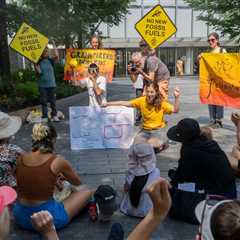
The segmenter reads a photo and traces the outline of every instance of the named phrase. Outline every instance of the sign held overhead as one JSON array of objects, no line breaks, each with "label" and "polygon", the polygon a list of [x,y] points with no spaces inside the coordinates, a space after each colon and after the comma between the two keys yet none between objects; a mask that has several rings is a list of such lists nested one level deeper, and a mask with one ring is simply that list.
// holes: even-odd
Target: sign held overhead
[{"label": "sign held overhead", "polygon": [[18,31],[15,35],[13,39],[10,44],[10,47],[31,61],[35,63],[37,63],[43,51],[47,45],[49,40],[43,35],[27,24],[23,23]]},{"label": "sign held overhead", "polygon": [[157,5],[152,9],[141,19],[135,24],[135,28],[137,31],[150,47],[154,49],[156,48],[172,36],[177,31],[176,27],[161,5]]}]

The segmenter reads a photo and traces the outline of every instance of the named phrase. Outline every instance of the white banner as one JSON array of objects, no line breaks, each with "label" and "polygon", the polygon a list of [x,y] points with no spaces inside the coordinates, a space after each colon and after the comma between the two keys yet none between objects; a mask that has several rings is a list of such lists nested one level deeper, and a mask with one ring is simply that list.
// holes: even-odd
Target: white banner
[{"label": "white banner", "polygon": [[101,108],[89,107],[86,106],[82,107],[70,107],[70,130],[71,148],[72,150],[91,149],[118,148],[129,148],[132,143],[134,135],[134,112],[132,108],[120,107],[113,107]]}]

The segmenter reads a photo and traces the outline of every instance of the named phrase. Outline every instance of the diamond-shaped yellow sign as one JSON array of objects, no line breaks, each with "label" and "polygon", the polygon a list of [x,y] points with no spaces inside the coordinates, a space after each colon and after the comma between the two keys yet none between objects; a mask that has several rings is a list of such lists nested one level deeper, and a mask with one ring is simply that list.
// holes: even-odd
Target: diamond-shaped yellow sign
[{"label": "diamond-shaped yellow sign", "polygon": [[138,32],[151,48],[156,48],[169,38],[177,31],[176,27],[165,11],[163,7],[161,5],[157,5],[152,9],[141,19],[135,24],[135,28]]},{"label": "diamond-shaped yellow sign", "polygon": [[47,45],[48,43],[48,38],[47,38],[43,35],[27,24],[23,23],[18,31],[15,35],[13,39],[10,44],[10,47],[31,61],[35,63],[37,63],[43,51]]}]

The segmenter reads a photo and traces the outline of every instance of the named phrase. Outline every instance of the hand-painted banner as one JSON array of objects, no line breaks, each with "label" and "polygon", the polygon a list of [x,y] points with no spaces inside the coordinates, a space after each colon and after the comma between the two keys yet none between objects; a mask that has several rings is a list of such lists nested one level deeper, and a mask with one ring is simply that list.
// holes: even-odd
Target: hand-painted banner
[{"label": "hand-painted banner", "polygon": [[114,50],[100,49],[94,50],[96,49],[67,49],[66,57],[66,61],[64,71],[64,80],[75,81],[81,80],[87,77],[88,75],[88,67],[91,63],[95,63],[98,65],[99,69],[99,74],[102,76],[106,77],[107,81],[107,82],[111,82],[113,77],[114,66],[115,60],[115,56],[116,54]]},{"label": "hand-painted banner", "polygon": [[240,108],[240,53],[205,53],[201,55],[200,64],[200,98],[202,103]]}]

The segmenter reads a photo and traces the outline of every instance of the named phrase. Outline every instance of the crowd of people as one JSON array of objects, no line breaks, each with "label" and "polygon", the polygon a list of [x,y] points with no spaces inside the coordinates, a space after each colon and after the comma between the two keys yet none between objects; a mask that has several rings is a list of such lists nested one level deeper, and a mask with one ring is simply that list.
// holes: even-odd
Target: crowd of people
[{"label": "crowd of people", "polygon": [[[199,225],[199,232],[196,236],[196,240],[240,240],[240,202],[237,198],[235,176],[240,176],[240,116],[237,112],[232,114],[231,119],[236,128],[237,140],[230,153],[224,152],[213,137],[212,128],[222,127],[223,107],[215,106],[209,106],[210,122],[208,126],[201,127],[195,119],[185,118],[169,129],[165,135],[162,130],[167,124],[164,118],[165,114],[179,113],[180,107],[180,89],[176,87],[173,94],[175,100],[173,104],[168,102],[170,74],[165,64],[156,56],[156,52],[148,47],[145,41],[141,40],[139,44],[141,51],[133,54],[128,66],[128,72],[136,90],[136,98],[128,101],[118,101],[108,102],[106,94],[106,79],[99,74],[99,66],[94,63],[90,64],[88,70],[88,78],[78,84],[87,87],[89,96],[89,106],[96,107],[121,106],[137,108],[136,123],[142,125],[129,150],[128,157],[128,167],[126,173],[123,194],[119,209],[124,215],[142,219],[126,239],[133,240],[147,240],[158,226],[167,216],[180,221]],[[51,104],[51,121],[58,121],[54,91],[56,86],[53,68],[53,62],[58,60],[58,55],[55,51],[54,59],[50,59],[47,48],[35,68],[39,78],[39,88],[42,107],[42,122],[34,124],[31,135],[32,145],[30,153],[11,143],[10,141],[21,127],[21,119],[2,112],[0,114],[0,239],[6,239],[9,231],[10,215],[13,214],[15,223],[20,227],[27,230],[39,232],[45,240],[58,240],[57,230],[64,228],[78,213],[87,208],[91,220],[111,221],[111,217],[118,208],[116,201],[116,192],[110,185],[102,185],[94,189],[82,184],[80,178],[65,158],[54,151],[58,133],[49,121],[47,102]],[[169,181],[160,177],[160,170],[156,164],[156,155],[167,148],[169,140],[181,143],[180,156],[177,167],[168,171]],[[108,240],[124,240],[124,231],[121,225],[116,223],[112,227],[109,233]],[[208,39],[213,52],[226,52],[219,45],[219,36],[213,32]],[[59,201],[55,196],[55,192],[60,192],[66,188],[65,182],[73,186],[70,192]],[[100,49],[102,44],[100,38],[95,36],[89,41],[93,49]],[[13,205],[11,213],[7,210],[9,205]]]}]

